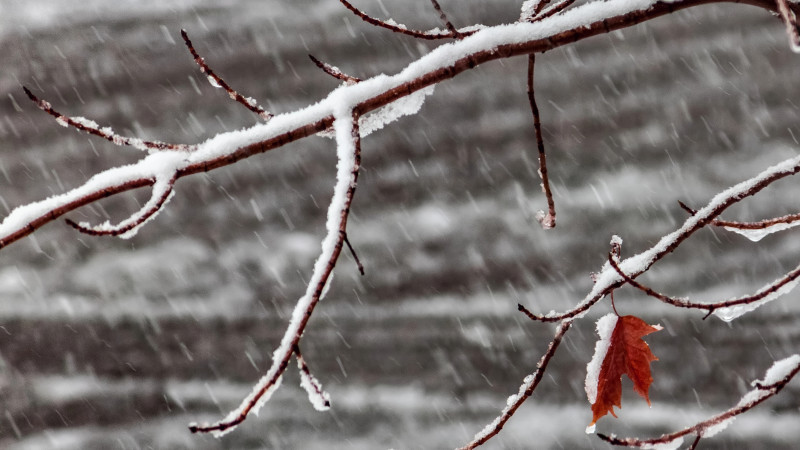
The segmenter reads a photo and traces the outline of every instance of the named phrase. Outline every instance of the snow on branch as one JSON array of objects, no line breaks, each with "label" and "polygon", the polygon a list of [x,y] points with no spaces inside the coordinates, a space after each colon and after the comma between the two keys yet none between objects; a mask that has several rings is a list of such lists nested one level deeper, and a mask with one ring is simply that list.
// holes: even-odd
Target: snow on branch
[{"label": "snow on branch", "polygon": [[322,387],[321,383],[314,377],[300,351],[299,345],[295,345],[294,352],[300,373],[301,381],[301,386],[306,391],[313,406],[319,411],[327,411],[331,407],[330,396]]},{"label": "snow on branch", "polygon": [[[159,203],[163,204],[168,198],[161,200],[164,189],[171,190],[171,184],[181,169],[185,167],[189,153],[183,152],[158,152],[150,155],[134,164],[110,169],[95,175],[80,187],[46,199],[15,208],[0,224],[0,249],[26,236],[45,224],[70,211],[120,192],[142,187],[155,185],[159,180],[165,184],[154,190],[154,196],[132,222],[140,220],[144,221],[154,213],[148,213],[151,206],[155,206]],[[122,226],[127,226],[131,222],[125,221]],[[159,199],[154,202],[153,198]]]},{"label": "snow on branch", "polygon": [[136,235],[141,226],[154,218],[174,195],[173,187],[176,180],[174,172],[171,177],[163,176],[157,176],[153,185],[151,198],[138,212],[116,225],[111,225],[108,220],[102,224],[94,226],[84,222],[77,223],[70,219],[66,219],[67,223],[74,228],[83,233],[95,236],[118,236],[124,239],[128,239]]},{"label": "snow on branch", "polygon": [[507,400],[505,408],[501,411],[500,415],[474,436],[473,440],[460,450],[471,450],[485,443],[500,432],[505,424],[513,415],[516,411],[533,393],[542,379],[549,363],[557,350],[565,334],[569,329],[572,323],[572,320],[565,320],[558,325],[554,338],[549,344],[547,350],[537,364],[537,370],[524,378],[523,382],[520,386],[517,394],[510,396]]},{"label": "snow on branch", "polygon": [[800,355],[796,354],[774,363],[766,373],[764,379],[751,382],[754,389],[745,394],[740,400],[736,406],[722,413],[679,431],[663,435],[658,438],[647,439],[623,438],[598,434],[601,439],[614,445],[639,448],[678,448],[683,442],[683,438],[688,435],[694,434],[696,438],[691,448],[695,448],[700,439],[714,436],[729,426],[737,416],[746,412],[779,393],[800,371]]},{"label": "snow on branch", "polygon": [[[688,0],[666,3],[650,0],[613,0],[604,2],[597,1],[578,6],[536,23],[519,23],[486,27],[461,40],[443,45],[409,65],[395,76],[380,75],[352,86],[341,86],[325,99],[307,108],[273,117],[268,123],[256,125],[248,129],[224,133],[196,146],[182,144],[175,149],[182,151],[195,150],[189,155],[180,156],[183,163],[176,165],[177,178],[217,169],[329,129],[333,123],[331,98],[345,92],[353,101],[355,111],[360,117],[409,97],[415,100],[373,117],[374,121],[360,124],[362,137],[403,115],[415,113],[432,86],[489,61],[546,51],[603,33],[627,27],[683,9],[707,3],[712,0]],[[0,225],[0,248],[28,235],[45,224],[72,210],[117,193],[153,184],[155,178],[150,164],[154,161],[147,158],[132,166],[110,169],[94,177],[82,186],[59,196],[59,202],[44,201],[16,208]],[[745,0],[744,2],[772,11],[777,11],[777,4],[767,0]],[[799,9],[800,5],[791,3],[792,12]]]}]

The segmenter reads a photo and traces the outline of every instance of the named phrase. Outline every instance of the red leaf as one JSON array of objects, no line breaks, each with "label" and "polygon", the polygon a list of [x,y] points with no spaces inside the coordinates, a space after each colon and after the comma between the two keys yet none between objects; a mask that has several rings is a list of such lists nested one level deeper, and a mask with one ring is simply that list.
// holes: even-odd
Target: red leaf
[{"label": "red leaf", "polygon": [[[616,323],[611,334],[609,343],[605,344],[602,338],[606,337],[601,329],[601,322],[607,318],[602,318],[598,323],[598,330],[601,334],[601,340],[598,344],[587,378],[587,394],[590,389],[590,384],[596,383],[596,394],[592,407],[593,417],[592,422],[588,430],[593,430],[593,426],[598,419],[609,413],[616,417],[613,407],[621,408],[621,378],[624,373],[634,382],[634,390],[642,396],[650,404],[648,391],[653,379],[650,368],[650,363],[658,359],[654,356],[646,342],[641,338],[649,334],[663,329],[659,326],[652,326],[637,317],[628,315],[616,318]],[[602,363],[595,382],[593,377],[591,367],[597,363],[594,359],[602,358]],[[607,348],[605,355],[598,354]],[[606,316],[609,320],[613,320],[614,316]],[[612,325],[607,320],[608,326]]]}]

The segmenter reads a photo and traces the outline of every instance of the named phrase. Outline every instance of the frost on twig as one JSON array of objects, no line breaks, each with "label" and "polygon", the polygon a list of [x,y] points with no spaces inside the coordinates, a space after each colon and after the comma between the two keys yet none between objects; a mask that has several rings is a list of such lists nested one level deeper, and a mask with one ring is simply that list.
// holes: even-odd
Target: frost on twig
[{"label": "frost on twig", "polygon": [[321,383],[314,377],[300,351],[299,345],[295,345],[294,352],[300,373],[301,381],[300,383],[309,396],[309,400],[318,411],[327,411],[331,407],[330,396],[322,387]]},{"label": "frost on twig", "polygon": [[450,32],[453,37],[457,39],[461,39],[465,36],[460,32],[459,32],[449,19],[439,4],[437,0],[430,0],[433,6],[440,16],[440,18]]},{"label": "frost on twig", "polygon": [[[290,322],[278,348],[274,351],[272,364],[265,375],[258,381],[249,395],[221,421],[213,424],[190,424],[189,428],[193,432],[209,432],[216,437],[220,437],[230,432],[246,419],[251,412],[256,414],[278,387],[292,356],[298,348],[300,339],[315,308],[323,296],[330,277],[343,248],[350,208],[357,183],[360,166],[361,138],[359,127],[358,115],[345,106],[348,99],[343,94],[334,105],[334,128],[337,145],[337,174],[333,197],[329,206],[326,223],[326,235],[322,242],[320,255],[316,261],[305,293],[296,303]],[[312,387],[320,384],[314,380],[306,380]]]},{"label": "frost on twig", "polygon": [[349,85],[358,83],[362,79],[355,77],[351,76],[342,72],[339,68],[326,63],[321,61],[309,53],[309,57],[315,65],[329,75],[344,82]]},{"label": "frost on twig", "polygon": [[522,5],[521,10],[519,21],[524,22],[529,21],[541,12],[541,11],[549,2],[549,0],[525,0]]},{"label": "frost on twig", "polygon": [[722,431],[739,415],[746,412],[780,392],[793,378],[800,370],[800,355],[796,354],[774,363],[766,373],[764,379],[751,382],[754,389],[745,394],[733,408],[682,430],[651,439],[621,438],[598,434],[601,439],[614,445],[639,448],[653,448],[657,446],[670,446],[667,448],[678,448],[686,435],[696,434],[695,444],[702,438],[710,437]]},{"label": "frost on twig", "polygon": [[77,223],[70,219],[65,219],[68,224],[82,233],[97,236],[118,236],[124,239],[132,238],[143,225],[155,217],[165,205],[174,195],[173,187],[176,180],[174,172],[171,176],[158,176],[153,184],[151,197],[149,201],[137,212],[125,220],[116,225],[111,224],[107,221],[102,224],[94,226],[84,222]]},{"label": "frost on twig", "polygon": [[687,299],[667,296],[656,291],[634,280],[622,271],[613,257],[609,255],[609,263],[626,282],[650,296],[673,306],[685,308],[704,310],[708,311],[704,319],[713,313],[724,321],[731,321],[767,303],[791,292],[798,285],[800,274],[800,265],[782,277],[763,287],[751,295],[733,299],[724,300],[712,303],[691,301]]},{"label": "frost on twig", "polygon": [[238,92],[230,87],[227,82],[214,72],[207,64],[204,59],[199,55],[194,47],[192,42],[188,36],[187,31],[182,28],[181,35],[196,64],[200,67],[200,71],[205,74],[210,84],[214,87],[219,88],[223,88],[227,93],[230,98],[241,104],[256,114],[264,120],[267,121],[273,117],[273,115],[260,106],[255,99],[243,96]]},{"label": "frost on twig", "polygon": [[528,0],[523,3],[519,20],[521,22],[538,22],[561,12],[574,3],[575,0],[563,0],[551,6],[545,10],[544,8],[550,3],[550,0]]},{"label": "frost on twig", "polygon": [[533,393],[542,379],[549,363],[559,346],[565,334],[569,329],[572,323],[572,320],[565,320],[558,325],[555,335],[553,339],[548,346],[547,350],[537,364],[537,370],[532,374],[525,377],[522,384],[519,388],[518,393],[509,397],[505,406],[498,417],[476,434],[471,442],[460,449],[463,450],[471,450],[483,444],[499,433],[507,421],[513,416],[516,411]]},{"label": "frost on twig", "polygon": [[121,136],[115,133],[111,127],[100,127],[96,122],[82,117],[71,117],[64,115],[53,109],[51,104],[47,101],[40,99],[27,88],[23,85],[23,90],[30,100],[34,102],[39,108],[54,117],[59,124],[65,127],[72,127],[78,130],[100,137],[120,146],[124,145],[133,147],[143,151],[152,150],[191,151],[196,149],[196,145],[174,144],[157,141],[147,141],[141,139]]},{"label": "frost on twig", "polygon": [[399,24],[390,19],[388,20],[379,20],[368,15],[361,10],[352,5],[348,0],[339,0],[343,5],[361,19],[366,22],[372,25],[390,30],[394,32],[411,36],[417,38],[427,40],[450,39],[459,39],[474,34],[477,30],[473,29],[459,30],[454,29],[444,32],[438,29],[433,30],[423,31],[408,29],[405,25]]}]

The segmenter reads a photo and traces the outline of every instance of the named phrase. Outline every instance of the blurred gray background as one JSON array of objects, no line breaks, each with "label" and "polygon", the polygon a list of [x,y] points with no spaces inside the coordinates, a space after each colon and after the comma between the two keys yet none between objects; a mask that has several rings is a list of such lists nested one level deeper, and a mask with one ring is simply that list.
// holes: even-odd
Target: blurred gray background
[{"label": "blurred gray background", "polygon": [[[17,449],[198,448],[450,448],[464,444],[499,412],[551,340],[554,326],[530,322],[515,310],[518,302],[537,312],[568,309],[591,288],[590,273],[603,265],[613,233],[624,238],[623,256],[646,249],[685,218],[676,200],[701,207],[713,194],[797,153],[800,132],[800,58],[789,51],[781,21],[751,6],[727,5],[697,8],[538,56],[536,84],[558,214],[558,228],[544,232],[532,216],[546,204],[539,187],[532,123],[525,93],[525,58],[491,63],[439,85],[418,115],[400,120],[363,141],[363,168],[348,234],[368,272],[361,278],[349,254],[341,259],[331,291],[318,309],[302,343],[310,366],[332,396],[333,410],[319,414],[309,404],[293,367],[279,392],[261,413],[221,440],[188,433],[188,422],[216,420],[237,404],[265,370],[316,257],[335,171],[333,142],[316,136],[212,173],[180,180],[168,208],[131,240],[84,237],[59,221],[2,251],[0,262],[0,447]],[[435,46],[363,24],[336,1],[85,1],[0,0],[0,212],[65,191],[101,170],[140,159],[141,153],[61,127],[27,100],[19,86],[26,85],[64,114],[89,117],[126,135],[193,144],[223,132],[253,125],[257,118],[206,82],[183,46],[178,32],[184,27],[207,62],[233,86],[279,114],[316,102],[338,84],[308,61],[308,52],[358,77],[395,72]],[[665,307],[625,287],[615,295],[618,310],[666,327],[647,339],[656,355],[650,410],[625,381],[621,419],[602,418],[599,432],[652,437],[732,407],[774,361],[799,351],[796,293],[731,323]],[[796,266],[800,247],[796,230],[752,242],[721,230],[704,230],[641,279],[666,293],[715,300],[751,292]],[[604,448],[602,441],[583,432],[592,417],[583,388],[585,367],[595,346],[594,320],[611,310],[604,301],[570,331],[539,389],[488,448]],[[701,448],[793,448],[800,439],[800,384],[794,382],[779,396],[737,420],[725,433],[701,442]],[[518,18],[520,1],[439,1],[457,25],[509,23]],[[731,209],[728,218],[756,219],[798,211],[793,179]],[[423,29],[442,25],[427,0],[356,3],[370,13]],[[70,214],[74,220],[118,221],[137,209],[149,192],[125,194]]]}]

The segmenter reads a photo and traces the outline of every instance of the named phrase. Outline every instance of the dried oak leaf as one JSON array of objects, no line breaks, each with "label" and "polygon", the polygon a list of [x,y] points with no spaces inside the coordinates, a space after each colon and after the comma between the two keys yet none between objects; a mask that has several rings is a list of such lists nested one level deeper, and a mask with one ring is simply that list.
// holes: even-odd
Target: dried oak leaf
[{"label": "dried oak leaf", "polygon": [[648,391],[653,379],[650,368],[650,362],[657,360],[642,337],[662,329],[659,325],[652,326],[635,316],[625,316],[619,317],[614,314],[609,314],[597,321],[597,328],[600,339],[597,343],[594,357],[587,367],[586,392],[592,406],[593,418],[586,432],[594,432],[594,426],[598,419],[609,413],[616,417],[613,407],[621,408],[621,378],[624,373],[634,382],[634,390],[649,402]]}]

